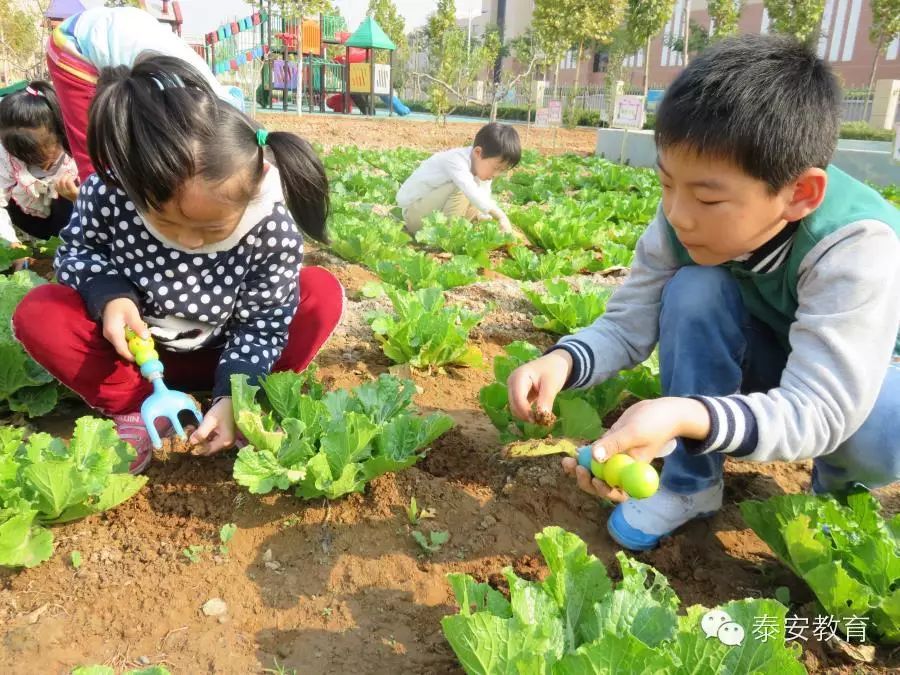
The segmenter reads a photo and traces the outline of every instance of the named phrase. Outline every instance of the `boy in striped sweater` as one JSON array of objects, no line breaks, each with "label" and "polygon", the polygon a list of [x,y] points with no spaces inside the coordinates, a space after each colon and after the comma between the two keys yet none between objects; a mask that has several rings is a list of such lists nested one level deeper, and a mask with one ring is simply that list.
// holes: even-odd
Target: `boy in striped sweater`
[{"label": "boy in striped sweater", "polygon": [[589,328],[563,339],[546,354],[512,373],[509,383],[511,408],[521,419],[532,419],[531,407],[549,408],[562,388],[589,387],[645,360],[658,343],[664,397],[632,406],[592,448],[599,462],[620,451],[649,462],[677,440],[676,450],[666,458],[659,491],[649,499],[628,500],[567,457],[562,465],[584,491],[620,502],[607,521],[611,536],[627,549],[646,550],[689,520],[713,514],[722,506],[725,457],[759,462],[813,460],[812,489],[817,493],[840,491],[859,483],[872,488],[900,480],[900,377],[898,330],[900,319],[900,213],[873,190],[830,165],[840,126],[841,91],[828,66],[805,47],[784,37],[747,35],[722,41],[694,60],[669,88],[656,116],[658,170],[663,190],[661,208],[639,241],[630,277],[609,301],[606,313]]}]

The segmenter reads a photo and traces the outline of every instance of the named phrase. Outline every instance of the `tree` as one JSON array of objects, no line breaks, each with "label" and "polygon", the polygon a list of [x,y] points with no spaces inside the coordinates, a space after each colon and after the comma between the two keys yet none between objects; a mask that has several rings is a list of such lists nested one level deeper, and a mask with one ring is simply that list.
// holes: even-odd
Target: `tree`
[{"label": "tree", "polygon": [[[394,55],[394,75],[393,80],[398,87],[402,86],[405,80],[409,55],[409,48],[405,30],[405,20],[400,14],[393,0],[369,0],[367,15],[373,17],[395,44],[397,49]],[[378,59],[387,62],[388,56],[379,52]]]},{"label": "tree", "polygon": [[674,0],[627,0],[625,28],[626,51],[631,53],[643,48],[645,53],[643,79],[643,95],[647,96],[649,85],[650,46],[652,38],[661,31],[670,17],[674,6]]},{"label": "tree", "polygon": [[576,61],[575,80],[570,103],[572,112],[580,85],[580,69],[586,47],[598,44],[609,44],[622,21],[627,0],[535,0],[534,21],[537,30],[542,30],[552,34],[570,37],[569,44],[576,47]]},{"label": "tree", "polygon": [[[454,0],[439,0],[436,10],[428,19],[427,28],[429,71],[428,77],[433,80],[429,92],[430,109],[439,118],[446,115],[450,107],[449,95],[447,89],[452,87],[449,83],[454,81],[453,74],[459,70],[462,55],[465,51],[461,32],[456,25],[456,10]],[[435,82],[436,77],[439,81]]]},{"label": "tree", "polygon": [[870,43],[876,46],[868,88],[869,95],[867,96],[862,119],[867,120],[869,101],[874,88],[879,58],[883,55],[887,47],[892,41],[900,36],[900,0],[871,0],[872,24],[869,34]]},{"label": "tree", "polygon": [[131,7],[140,8],[140,4],[139,0],[105,0],[105,6],[110,8],[125,7]]},{"label": "tree", "polygon": [[707,4],[707,8],[710,19],[710,28],[709,33],[710,41],[715,41],[737,33],[738,29],[738,25],[743,4],[742,0],[708,0]]},{"label": "tree", "polygon": [[818,40],[821,22],[826,0],[764,0],[764,5],[769,14],[772,30],[776,32],[791,35],[810,46],[814,46]]},{"label": "tree", "polygon": [[545,62],[555,64],[556,72],[554,79],[554,99],[558,94],[559,66],[567,51],[572,47],[573,37],[570,25],[561,7],[555,3],[539,0],[535,0],[535,9],[532,21],[532,26],[539,48],[545,54]]},{"label": "tree", "polygon": [[3,65],[3,78],[7,84],[14,79],[38,79],[45,76],[43,45],[46,39],[46,23],[42,17],[49,5],[49,0],[33,0],[29,2],[17,2],[13,0],[0,0],[0,59]]}]

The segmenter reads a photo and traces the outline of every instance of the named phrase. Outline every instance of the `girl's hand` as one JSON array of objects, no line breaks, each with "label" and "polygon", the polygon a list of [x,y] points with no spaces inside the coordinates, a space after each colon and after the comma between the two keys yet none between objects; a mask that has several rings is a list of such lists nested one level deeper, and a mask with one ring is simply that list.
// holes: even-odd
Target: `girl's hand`
[{"label": "girl's hand", "polygon": [[69,176],[65,176],[58,179],[55,184],[55,187],[58,194],[68,200],[74,202],[77,197],[79,187],[77,177]]},{"label": "girl's hand", "polygon": [[151,337],[148,328],[142,319],[137,305],[131,300],[127,298],[117,298],[107,303],[102,314],[103,335],[114,347],[118,354],[127,361],[134,362],[134,356],[129,352],[125,331],[126,327],[131,329],[140,337],[146,339]]},{"label": "girl's hand", "polygon": [[236,437],[236,427],[231,397],[223,397],[216,402],[204,417],[202,422],[190,437],[190,444],[198,446],[194,454],[206,456],[215,454],[234,445]]},{"label": "girl's hand", "polygon": [[[667,397],[654,400],[642,401],[628,408],[606,434],[592,445],[593,458],[600,463],[619,453],[627,453],[636,459],[648,462],[653,459],[668,454],[673,446],[673,439],[680,437],[701,440],[708,436],[710,429],[709,415],[704,405],[698,401],[686,398]],[[566,457],[562,463],[564,472],[575,477],[579,487],[588,494],[618,502],[624,501],[627,497],[623,490],[615,488],[592,476],[591,472],[578,465],[574,458]]]},{"label": "girl's hand", "polygon": [[535,423],[532,407],[532,402],[540,409],[550,411],[553,407],[554,400],[565,384],[572,369],[572,358],[565,350],[554,350],[548,354],[522,366],[513,371],[507,381],[510,409],[515,416],[525,421]]}]

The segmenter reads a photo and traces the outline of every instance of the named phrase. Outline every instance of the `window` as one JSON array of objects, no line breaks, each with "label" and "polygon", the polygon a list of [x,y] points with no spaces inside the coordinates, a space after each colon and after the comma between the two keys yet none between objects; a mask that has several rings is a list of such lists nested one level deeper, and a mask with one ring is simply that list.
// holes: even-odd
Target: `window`
[{"label": "window", "polygon": [[593,65],[592,69],[594,73],[605,73],[608,66],[609,56],[608,52],[595,52],[593,60]]},{"label": "window", "polygon": [[576,50],[570,49],[566,54],[561,65],[561,69],[566,70],[573,70],[576,68],[577,54]]}]

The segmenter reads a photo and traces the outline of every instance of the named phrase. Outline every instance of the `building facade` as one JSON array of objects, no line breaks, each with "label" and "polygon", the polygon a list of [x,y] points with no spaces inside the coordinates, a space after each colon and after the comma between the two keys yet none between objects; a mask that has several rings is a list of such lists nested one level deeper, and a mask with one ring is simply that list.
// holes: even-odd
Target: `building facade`
[{"label": "building facade", "polygon": [[[870,2],[866,0],[826,0],[821,26],[821,35],[818,45],[819,56],[827,60],[841,79],[846,89],[867,88],[876,48],[869,40],[869,31],[872,23]],[[676,0],[672,15],[662,32],[651,41],[649,56],[642,50],[626,59],[625,82],[635,86],[642,84],[645,61],[649,57],[649,80],[652,86],[663,86],[671,82],[683,68],[683,54],[673,48],[683,38],[686,26],[685,13],[689,12],[691,22],[708,31],[710,22],[706,2],[701,0]],[[483,0],[482,14],[472,21],[475,26],[492,23],[503,27],[505,40],[525,33],[530,25],[534,6],[533,0]],[[743,0],[739,29],[743,33],[768,33],[770,29],[769,17],[762,0]],[[605,55],[592,53],[585,54],[580,67],[580,85],[601,85],[605,76]],[[900,79],[900,40],[895,38],[879,61],[877,79]],[[559,82],[562,86],[574,84],[577,54],[569,53],[559,65]]]}]

